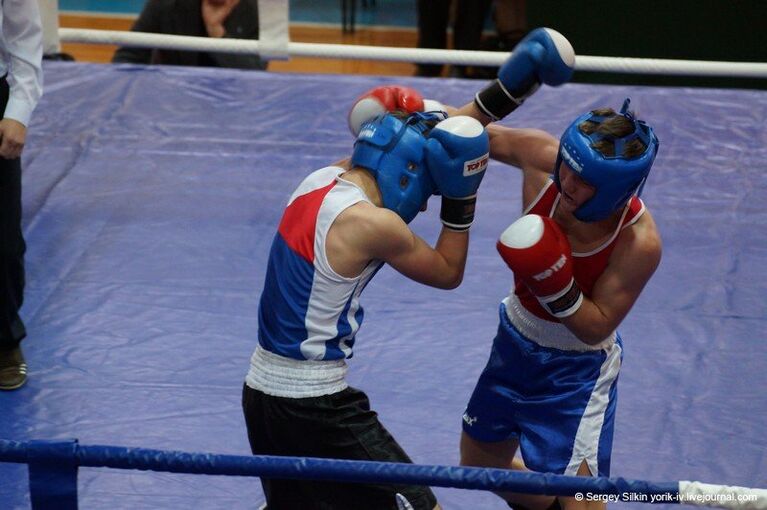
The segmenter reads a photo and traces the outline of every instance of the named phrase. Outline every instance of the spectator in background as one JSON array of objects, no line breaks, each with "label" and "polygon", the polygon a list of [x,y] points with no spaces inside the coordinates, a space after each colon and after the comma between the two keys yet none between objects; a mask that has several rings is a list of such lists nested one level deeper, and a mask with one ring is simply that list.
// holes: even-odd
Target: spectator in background
[{"label": "spectator in background", "polygon": [[[258,39],[259,33],[258,8],[257,0],[148,0],[131,31],[217,38]],[[265,70],[267,65],[258,56],[220,53],[120,47],[115,53],[112,63],[134,63],[235,68]]]},{"label": "spectator in background", "polygon": [[[483,38],[480,45],[479,51],[490,51],[511,52],[518,42],[522,40],[527,33],[526,0],[494,0],[492,18],[496,28],[496,35]],[[476,79],[493,79],[498,73],[498,67],[474,66],[469,68],[467,73],[468,77]]]},{"label": "spectator in background", "polygon": [[[453,28],[453,48],[460,50],[502,51],[509,52],[526,35],[526,0],[480,0],[473,2],[466,0],[456,0]],[[418,48],[447,49],[447,29],[450,16],[451,0],[418,0]],[[452,66],[449,73],[450,77],[459,77],[487,79],[496,75],[497,69],[478,67]],[[416,75],[430,77],[442,75],[442,65],[422,64],[417,66]],[[483,40],[482,35],[486,18],[492,6],[492,17],[498,35]]]},{"label": "spectator in background", "polygon": [[26,247],[21,226],[21,154],[25,143],[26,131],[33,111],[42,93],[42,31],[37,2],[7,1],[0,2],[0,96],[0,109],[3,113],[0,123],[0,390],[13,390],[25,384],[27,368],[19,343],[26,335],[25,327],[18,313],[23,303],[25,281],[24,266],[24,255]]},{"label": "spectator in background", "polygon": [[527,33],[526,0],[494,0],[494,10],[493,17],[501,47],[505,51],[511,51],[516,45]]},{"label": "spectator in background", "polygon": [[[491,4],[491,0],[457,0],[455,7],[455,13],[453,27],[453,48],[463,50],[475,50],[479,48],[484,22]],[[424,48],[443,49],[447,48],[447,27],[450,16],[451,0],[417,0],[418,26],[418,48]],[[416,75],[429,77],[440,76],[442,72],[442,65],[436,64],[421,64],[417,66]],[[464,66],[453,66],[449,74],[454,77],[465,77],[465,70]]]}]

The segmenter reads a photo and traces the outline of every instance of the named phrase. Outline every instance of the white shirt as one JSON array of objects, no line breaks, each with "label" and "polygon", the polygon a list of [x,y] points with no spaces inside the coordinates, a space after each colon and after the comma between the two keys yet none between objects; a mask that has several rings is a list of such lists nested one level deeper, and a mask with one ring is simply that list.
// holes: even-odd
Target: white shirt
[{"label": "white shirt", "polygon": [[3,117],[16,120],[28,127],[32,112],[42,94],[42,30],[37,0],[0,0],[0,77],[6,74],[10,89],[10,96]]}]

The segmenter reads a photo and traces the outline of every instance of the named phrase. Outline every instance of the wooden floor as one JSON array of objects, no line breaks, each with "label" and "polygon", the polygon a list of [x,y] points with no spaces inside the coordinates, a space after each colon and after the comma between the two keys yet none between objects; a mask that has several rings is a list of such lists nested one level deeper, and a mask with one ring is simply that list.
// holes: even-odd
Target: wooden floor
[{"label": "wooden floor", "polygon": [[[290,30],[290,40],[296,42],[403,47],[415,47],[417,42],[417,32],[413,29],[385,28],[359,28],[353,33],[343,33],[340,27],[322,27],[303,25],[291,25]],[[269,63],[269,70],[283,72],[336,73],[345,74],[400,75],[413,75],[416,67],[412,64],[402,63],[306,58],[294,58],[289,61],[273,61]],[[127,17],[110,17],[83,15],[60,14],[60,27],[111,30],[129,30],[135,19]],[[110,62],[116,46],[67,43],[62,45],[62,51],[71,54],[77,61],[103,63]]]}]

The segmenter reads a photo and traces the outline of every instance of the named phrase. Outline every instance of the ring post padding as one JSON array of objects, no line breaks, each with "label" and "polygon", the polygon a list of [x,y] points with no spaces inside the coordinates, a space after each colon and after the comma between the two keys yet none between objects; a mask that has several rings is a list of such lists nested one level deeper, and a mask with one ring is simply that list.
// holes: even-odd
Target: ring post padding
[{"label": "ring post padding", "polygon": [[263,59],[270,60],[289,60],[289,9],[288,0],[258,0],[259,26],[260,55]]},{"label": "ring post padding", "polygon": [[31,506],[33,510],[77,510],[78,506],[77,497],[77,485],[78,463],[76,456],[77,452],[77,440],[57,441],[35,440],[28,443],[26,450],[29,467],[29,479]]}]

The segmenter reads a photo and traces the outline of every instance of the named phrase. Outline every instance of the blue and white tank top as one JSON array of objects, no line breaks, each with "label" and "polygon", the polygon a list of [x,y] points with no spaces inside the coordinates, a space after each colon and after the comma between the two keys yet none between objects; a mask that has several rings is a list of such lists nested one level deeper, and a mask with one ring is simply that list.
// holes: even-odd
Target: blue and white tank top
[{"label": "blue and white tank top", "polygon": [[347,208],[359,202],[369,200],[362,190],[353,183],[337,178],[345,170],[337,167],[328,167],[313,172],[299,186],[289,200],[271,247],[266,277],[259,308],[259,343],[265,350],[286,357],[301,360],[333,360],[351,357],[355,336],[363,319],[363,310],[359,301],[361,292],[380,266],[380,262],[370,263],[358,277],[348,278],[338,274],[330,267],[326,252],[326,239],[328,231],[338,215]]}]

